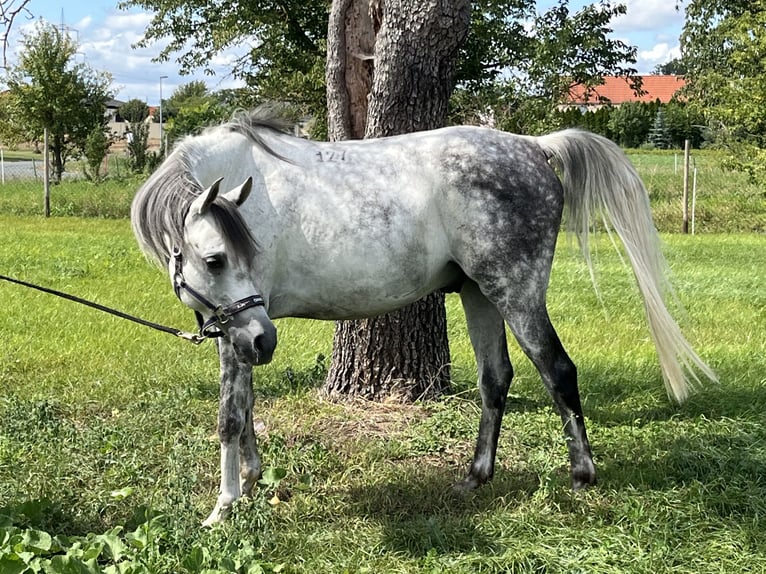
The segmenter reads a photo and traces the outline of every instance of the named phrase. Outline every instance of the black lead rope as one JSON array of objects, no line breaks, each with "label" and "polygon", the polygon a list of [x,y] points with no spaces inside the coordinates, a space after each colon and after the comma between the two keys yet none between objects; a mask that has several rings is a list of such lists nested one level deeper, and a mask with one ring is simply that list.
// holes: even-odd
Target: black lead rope
[{"label": "black lead rope", "polygon": [[3,275],[0,275],[0,279],[6,281],[60,297],[113,315],[156,330],[167,333],[191,342],[196,345],[202,343],[207,337],[201,334],[197,334],[186,332],[136,317],[91,301],[66,293]]}]

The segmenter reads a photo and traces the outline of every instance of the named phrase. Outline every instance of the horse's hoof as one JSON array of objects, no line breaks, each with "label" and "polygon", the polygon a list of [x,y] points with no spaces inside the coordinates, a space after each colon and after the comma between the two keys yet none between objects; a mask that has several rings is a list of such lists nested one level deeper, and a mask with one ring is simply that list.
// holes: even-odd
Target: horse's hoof
[{"label": "horse's hoof", "polygon": [[453,485],[453,492],[460,495],[465,495],[469,494],[477,489],[487,481],[483,481],[470,474],[461,481]]},{"label": "horse's hoof", "polygon": [[206,520],[202,522],[202,527],[209,527],[224,522],[231,512],[231,504],[222,504],[217,502],[213,510]]},{"label": "horse's hoof", "polygon": [[572,488],[575,492],[595,485],[597,481],[595,470],[592,463],[585,468],[572,471]]}]

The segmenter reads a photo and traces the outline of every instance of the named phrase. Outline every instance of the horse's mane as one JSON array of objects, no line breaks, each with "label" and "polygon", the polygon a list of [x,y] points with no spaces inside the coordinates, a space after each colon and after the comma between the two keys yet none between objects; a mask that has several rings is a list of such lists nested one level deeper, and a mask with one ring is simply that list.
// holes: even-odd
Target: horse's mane
[{"label": "horse's mane", "polygon": [[272,105],[262,105],[252,110],[235,112],[231,120],[221,126],[230,131],[241,134],[249,138],[257,145],[272,155],[284,159],[265,142],[262,136],[264,128],[286,134],[291,133],[292,123],[280,108]]},{"label": "horse's mane", "polygon": [[[184,221],[191,203],[205,190],[193,174],[192,167],[205,156],[206,148],[200,141],[202,137],[221,130],[242,134],[269,154],[281,158],[264,140],[264,130],[269,130],[288,133],[290,125],[287,119],[274,106],[261,106],[253,110],[237,112],[228,122],[205,130],[200,136],[188,136],[179,142],[172,153],[138,190],[132,202],[131,213],[132,228],[142,251],[147,257],[161,267],[166,266],[171,256],[172,248],[183,243]],[[237,255],[251,260],[257,248],[252,236],[235,205],[219,197],[211,207],[211,212],[230,249]]]}]

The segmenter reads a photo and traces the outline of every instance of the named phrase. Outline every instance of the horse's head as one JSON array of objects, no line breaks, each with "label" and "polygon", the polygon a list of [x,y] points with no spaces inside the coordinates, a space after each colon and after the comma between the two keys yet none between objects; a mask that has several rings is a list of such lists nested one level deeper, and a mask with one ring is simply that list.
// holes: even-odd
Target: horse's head
[{"label": "horse's head", "polygon": [[184,240],[182,246],[175,246],[168,265],[172,282],[177,295],[185,304],[195,310],[201,320],[202,334],[209,336],[223,336],[228,338],[242,359],[254,365],[264,364],[270,362],[277,342],[276,329],[267,314],[266,304],[253,280],[252,265],[256,251],[255,242],[238,209],[247,198],[252,187],[252,179],[224,194],[219,194],[220,178],[192,202],[184,222]]}]

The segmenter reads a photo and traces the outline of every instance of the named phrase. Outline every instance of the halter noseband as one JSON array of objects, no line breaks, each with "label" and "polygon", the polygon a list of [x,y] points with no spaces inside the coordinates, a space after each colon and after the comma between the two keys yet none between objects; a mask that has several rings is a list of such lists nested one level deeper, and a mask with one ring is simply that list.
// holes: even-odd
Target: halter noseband
[{"label": "halter noseband", "polygon": [[220,330],[220,326],[226,324],[234,315],[251,308],[265,305],[264,299],[258,294],[251,295],[236,301],[226,306],[216,305],[186,283],[182,270],[182,255],[180,249],[175,246],[172,253],[175,263],[173,286],[176,295],[180,300],[182,289],[212,312],[212,316],[207,320],[203,322],[201,314],[195,311],[201,337],[210,338],[222,337],[224,333]]}]

